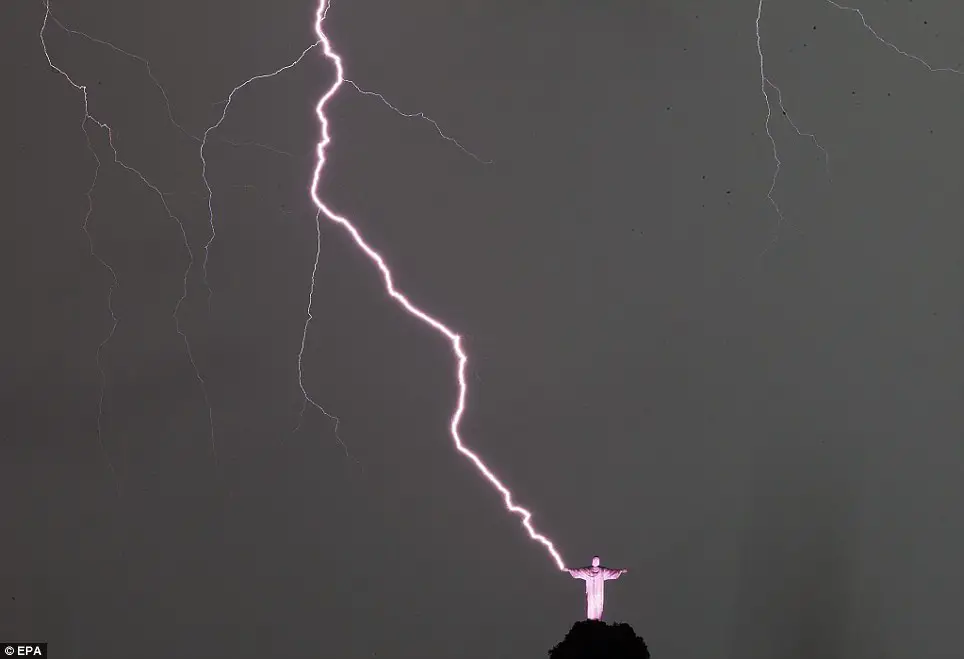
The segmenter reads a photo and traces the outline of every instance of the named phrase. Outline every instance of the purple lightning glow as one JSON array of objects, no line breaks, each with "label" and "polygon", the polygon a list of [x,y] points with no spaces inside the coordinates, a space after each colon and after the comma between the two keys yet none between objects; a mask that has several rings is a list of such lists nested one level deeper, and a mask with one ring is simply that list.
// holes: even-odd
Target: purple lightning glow
[{"label": "purple lightning glow", "polygon": [[[321,26],[331,2],[321,0],[317,10],[315,27],[318,40],[303,50],[295,60],[273,71],[251,77],[233,88],[223,104],[218,120],[199,136],[191,133],[175,120],[168,94],[152,71],[148,60],[107,42],[64,26],[51,15],[49,0],[45,0],[45,23],[41,29],[41,42],[48,18],[67,32],[108,47],[143,64],[151,80],[163,96],[169,119],[174,126],[200,146],[201,175],[207,194],[209,237],[203,247],[202,282],[207,291],[209,304],[212,294],[207,275],[209,250],[216,236],[212,189],[208,181],[205,148],[223,123],[236,94],[255,81],[274,77],[294,67],[321,44],[325,57],[335,65],[337,79],[316,106],[322,137],[317,146],[317,161],[310,190],[311,196],[318,209],[316,224],[317,249],[313,268],[306,323],[298,358],[299,385],[306,405],[310,404],[334,422],[334,434],[347,456],[352,457],[338,433],[340,420],[326,410],[309,395],[304,386],[302,360],[308,326],[312,320],[311,307],[320,252],[320,218],[322,214],[348,230],[355,242],[377,266],[382,273],[387,292],[408,312],[448,338],[457,361],[458,403],[450,424],[451,435],[458,451],[468,457],[482,474],[502,494],[507,510],[520,517],[530,537],[545,547],[560,570],[565,570],[565,564],[551,541],[532,527],[530,511],[514,503],[511,491],[499,480],[478,456],[464,445],[457,429],[465,409],[467,356],[462,348],[461,337],[436,319],[416,307],[394,287],[392,275],[383,258],[365,242],[355,227],[345,218],[331,211],[318,196],[317,189],[326,158],[325,151],[331,140],[324,107],[345,82],[362,95],[375,97],[400,116],[420,119],[432,124],[439,135],[479,162],[491,164],[442,131],[438,123],[421,112],[405,113],[391,103],[381,94],[365,90],[345,77],[341,58],[333,49]],[[87,89],[70,78],[66,72],[54,65],[48,54],[48,64],[83,94],[85,103],[84,132],[88,120],[106,130],[116,163],[133,173],[159,197],[168,215],[179,224],[189,258],[188,270],[184,273],[184,289],[174,311],[174,319],[187,294],[187,277],[195,261],[182,224],[167,206],[165,194],[139,172],[120,160],[113,143],[110,126],[90,115],[87,109]],[[207,398],[205,382],[194,362],[187,336],[178,325],[177,330],[183,339],[207,404],[212,448],[215,457],[213,412]],[[100,365],[100,353],[113,335],[117,322],[111,309],[113,324],[108,335],[98,348],[97,357],[102,379],[100,410],[98,416],[98,439],[107,377]],[[91,196],[97,171],[88,194],[90,208],[83,226],[85,233],[92,208]],[[285,155],[289,155],[265,144],[249,144]],[[109,309],[112,294],[118,285],[116,277],[107,298]],[[94,254],[113,277],[114,273],[107,263]],[[234,146],[243,146],[247,144],[220,139]],[[91,148],[99,171],[100,160]]]},{"label": "purple lightning glow", "polygon": [[[207,193],[209,237],[204,246],[202,284],[207,290],[209,306],[213,292],[208,282],[208,261],[210,247],[216,237],[213,192],[207,177],[208,162],[205,156],[205,149],[225,120],[235,95],[252,83],[277,76],[295,67],[323,42],[319,39],[304,49],[296,59],[272,71],[256,75],[235,86],[225,99],[215,104],[223,106],[218,120],[198,136],[188,130],[176,120],[168,93],[153,72],[150,62],[145,58],[106,41],[66,26],[52,15],[49,0],[44,0],[45,13],[40,35],[44,51],[51,68],[60,74],[74,87],[83,93],[85,113],[82,125],[95,165],[93,180],[87,192],[88,210],[81,227],[87,236],[92,256],[109,272],[113,280],[107,298],[107,306],[112,318],[112,325],[107,335],[97,348],[95,359],[101,381],[97,420],[97,438],[117,484],[117,474],[102,442],[102,418],[108,378],[101,362],[101,354],[113,336],[118,323],[112,307],[113,294],[119,285],[115,272],[95,251],[88,225],[93,209],[92,195],[102,163],[87,134],[87,121],[92,122],[106,131],[115,162],[133,173],[159,197],[168,215],[178,223],[188,252],[189,264],[184,276],[182,295],[174,309],[174,319],[178,320],[177,312],[187,295],[187,278],[194,264],[194,257],[183,226],[166,204],[167,193],[161,191],[137,170],[121,161],[113,141],[113,134],[109,125],[89,114],[87,87],[74,82],[64,70],[54,65],[47,50],[44,34],[48,21],[55,24],[68,34],[80,37],[137,61],[145,67],[148,76],[163,98],[169,121],[182,133],[200,146],[201,178]],[[308,306],[300,350],[297,357],[298,381],[304,402],[295,431],[299,430],[308,403],[334,422],[333,433],[349,458],[365,468],[351,453],[339,434],[340,420],[310,396],[304,385],[303,358],[309,324],[313,319],[311,311],[321,244],[320,209],[316,215],[316,252],[313,266]],[[390,102],[381,94],[362,89],[352,81],[344,79],[362,95],[375,97],[401,117],[420,119],[433,125],[438,135],[481,163],[490,164],[444,132],[435,120],[421,112],[405,113]],[[208,411],[212,452],[217,462],[213,416],[204,381],[193,358],[188,338],[178,325],[178,333],[182,336],[197,378],[201,385]],[[238,142],[218,137],[218,141],[237,147],[254,146],[280,155],[297,157],[272,146],[253,142]]]},{"label": "purple lightning glow", "polygon": [[565,563],[551,541],[543,535],[535,531],[531,523],[532,512],[513,503],[512,493],[492,472],[478,456],[464,445],[458,430],[465,408],[467,389],[465,373],[468,357],[462,348],[460,336],[441,322],[415,306],[395,288],[391,272],[382,256],[369,245],[349,220],[331,210],[319,196],[318,189],[326,158],[326,149],[331,142],[329,123],[324,111],[326,104],[346,81],[341,57],[335,52],[322,26],[331,0],[320,0],[316,15],[315,30],[325,56],[333,63],[336,71],[336,80],[315,106],[321,129],[321,139],[317,146],[317,160],[310,188],[311,197],[320,212],[330,220],[346,229],[356,244],[381,271],[387,293],[407,312],[422,321],[447,338],[457,359],[458,401],[450,423],[450,433],[458,451],[470,460],[487,480],[502,494],[506,508],[512,513],[522,518],[522,524],[532,539],[542,544],[548,551],[559,570],[565,570]]},{"label": "purple lightning glow", "polygon": [[[178,312],[187,297],[187,279],[195,261],[184,227],[167,203],[169,192],[163,191],[139,171],[120,159],[111,126],[91,114],[87,86],[74,81],[66,71],[54,64],[47,49],[45,32],[51,23],[68,33],[110,48],[143,64],[148,75],[163,97],[169,119],[174,126],[200,146],[201,174],[207,193],[210,236],[204,247],[203,282],[207,286],[208,253],[215,236],[213,194],[206,175],[205,149],[221,126],[236,94],[253,82],[278,75],[294,67],[320,45],[325,56],[336,67],[336,80],[315,106],[321,130],[310,194],[318,209],[315,219],[320,250],[320,215],[342,226],[382,273],[386,291],[407,312],[433,328],[448,339],[457,362],[458,402],[451,418],[450,431],[457,450],[470,460],[482,474],[502,495],[508,512],[519,516],[530,537],[544,546],[560,569],[564,569],[564,563],[550,540],[535,531],[531,523],[532,513],[514,503],[511,491],[497,478],[479,457],[465,446],[459,433],[459,425],[465,410],[467,393],[466,376],[467,356],[462,347],[461,337],[438,320],[416,307],[394,287],[392,274],[382,256],[369,246],[349,220],[332,212],[319,196],[318,188],[330,140],[329,123],[324,111],[327,102],[346,84],[361,95],[375,97],[401,116],[424,120],[432,124],[440,136],[480,162],[489,163],[443,132],[438,123],[421,112],[407,113],[400,110],[379,93],[365,90],[345,76],[341,58],[333,49],[322,27],[331,0],[320,0],[315,17],[316,42],[306,48],[296,60],[271,72],[257,75],[234,87],[226,99],[220,102],[224,107],[217,122],[199,134],[188,132],[175,118],[168,95],[155,76],[147,59],[63,25],[51,12],[49,0],[44,0],[45,12],[40,38],[48,64],[82,95],[84,111],[81,126],[95,163],[92,181],[86,193],[88,207],[81,227],[87,238],[91,254],[112,278],[107,295],[107,306],[112,322],[107,334],[97,347],[96,360],[101,382],[97,421],[97,437],[103,451],[101,431],[107,377],[100,359],[118,324],[112,305],[114,294],[120,285],[114,269],[95,252],[89,225],[93,210],[93,195],[102,165],[110,164],[110,158],[101,159],[91,142],[90,123],[104,131],[115,163],[138,178],[159,200],[168,217],[178,225],[189,261],[183,276],[183,288],[172,314],[207,405],[212,453],[217,461],[213,415],[203,377],[195,362],[187,336],[180,326]],[[764,0],[759,0],[756,15],[756,42],[759,59],[760,84],[766,105],[765,129],[770,142],[775,166],[766,196],[778,215],[777,234],[764,253],[775,243],[785,218],[773,195],[782,163],[769,125],[777,107],[798,136],[809,138],[824,155],[829,177],[829,155],[812,133],[803,132],[788,114],[781,89],[767,75],[761,36],[761,22]],[[964,76],[964,69],[936,66],[885,39],[868,21],[861,9],[825,0],[830,7],[857,17],[873,38],[897,54],[913,60],[931,72],[945,72]],[[336,438],[348,452],[338,433],[339,420],[327,412],[307,394],[303,383],[301,362],[305,346],[304,334],[298,358],[298,376],[305,404],[311,404],[334,421]],[[320,252],[316,252],[305,331],[312,320],[311,304]],[[251,142],[240,143],[219,139],[234,146],[255,146],[281,155],[294,156],[270,146]],[[114,466],[104,450],[109,468],[117,481]],[[775,106],[771,107],[769,90],[776,91]]]}]

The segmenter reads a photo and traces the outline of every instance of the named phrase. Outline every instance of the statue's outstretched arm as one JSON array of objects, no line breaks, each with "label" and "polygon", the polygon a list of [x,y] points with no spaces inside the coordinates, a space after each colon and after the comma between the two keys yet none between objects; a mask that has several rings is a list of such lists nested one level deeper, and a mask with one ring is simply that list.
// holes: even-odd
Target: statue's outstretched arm
[{"label": "statue's outstretched arm", "polygon": [[611,580],[618,579],[618,577],[625,573],[629,571],[625,569],[615,569],[605,568],[604,580]]},{"label": "statue's outstretched arm", "polygon": [[573,578],[582,579],[587,573],[587,568],[578,568],[576,569],[567,569],[567,570]]}]

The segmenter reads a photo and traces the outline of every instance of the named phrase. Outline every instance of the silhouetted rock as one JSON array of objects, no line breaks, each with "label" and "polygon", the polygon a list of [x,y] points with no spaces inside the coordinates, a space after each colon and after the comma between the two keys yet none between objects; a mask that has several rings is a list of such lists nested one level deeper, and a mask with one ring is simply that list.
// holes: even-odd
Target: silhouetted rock
[{"label": "silhouetted rock", "polygon": [[549,659],[649,659],[650,655],[644,640],[636,634],[632,627],[627,623],[609,624],[596,620],[584,620],[574,624],[562,642],[549,651]]}]

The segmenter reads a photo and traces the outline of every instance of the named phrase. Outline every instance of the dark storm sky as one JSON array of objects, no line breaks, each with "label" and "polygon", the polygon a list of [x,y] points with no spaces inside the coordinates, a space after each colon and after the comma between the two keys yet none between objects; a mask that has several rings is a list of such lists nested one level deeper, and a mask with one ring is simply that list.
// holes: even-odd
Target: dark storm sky
[{"label": "dark storm sky", "polygon": [[[329,12],[327,28],[351,78],[409,112],[423,111],[491,165],[478,164],[421,122],[347,88],[329,105],[334,138],[321,192],[389,259],[401,289],[464,335],[472,369],[464,437],[510,485],[572,565],[596,554],[631,573],[607,588],[606,618],[631,622],[657,657],[950,657],[958,655],[964,555],[964,353],[962,349],[962,75],[932,72],[874,39],[856,16],[820,0],[766,3],[761,24],[767,71],[800,131],[814,133],[830,155],[831,182],[820,151],[775,114],[771,127],[783,163],[774,194],[787,218],[772,248],[778,218],[766,197],[774,167],[756,45],[754,1],[471,2],[343,0]],[[314,209],[306,192],[318,132],[313,105],[333,80],[333,67],[318,55],[239,92],[207,152],[217,231],[209,259],[210,307],[199,267],[209,230],[197,145],[174,128],[143,64],[52,26],[47,34],[51,57],[90,92],[91,112],[115,127],[119,156],[158,185],[185,228],[196,260],[179,317],[206,383],[215,428],[213,449],[205,401],[172,316],[188,259],[177,225],[138,179],[112,162],[103,131],[89,131],[101,166],[89,227],[97,254],[117,272],[116,331],[102,353],[106,385],[99,438],[97,347],[110,331],[109,274],[90,254],[82,227],[95,164],[81,131],[82,96],[46,64],[38,33],[44,15],[41,0],[7,1],[1,22],[5,89],[2,392],[0,396],[0,638],[48,640],[58,658],[276,657],[525,658],[542,656],[584,612],[583,586],[560,573],[447,438],[455,365],[445,340],[386,299],[377,272],[339,228],[325,225],[304,365],[306,391],[342,421],[339,433],[358,462],[346,458],[327,418],[310,408],[296,433],[302,401],[297,366],[315,248]],[[88,2],[54,6],[65,24],[148,58],[181,124],[195,136],[214,123],[233,86],[292,61],[313,41],[313,2]],[[879,34],[935,66],[964,67],[964,13],[957,2],[861,2]],[[292,156],[222,141],[265,143]]]}]

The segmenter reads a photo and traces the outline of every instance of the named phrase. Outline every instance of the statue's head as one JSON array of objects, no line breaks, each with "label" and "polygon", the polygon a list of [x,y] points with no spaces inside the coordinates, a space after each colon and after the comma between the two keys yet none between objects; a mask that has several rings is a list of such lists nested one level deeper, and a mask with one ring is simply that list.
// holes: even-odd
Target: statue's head
[{"label": "statue's head", "polygon": [[592,566],[595,567],[599,567],[600,563],[600,559],[598,556],[594,556],[592,560]]}]

